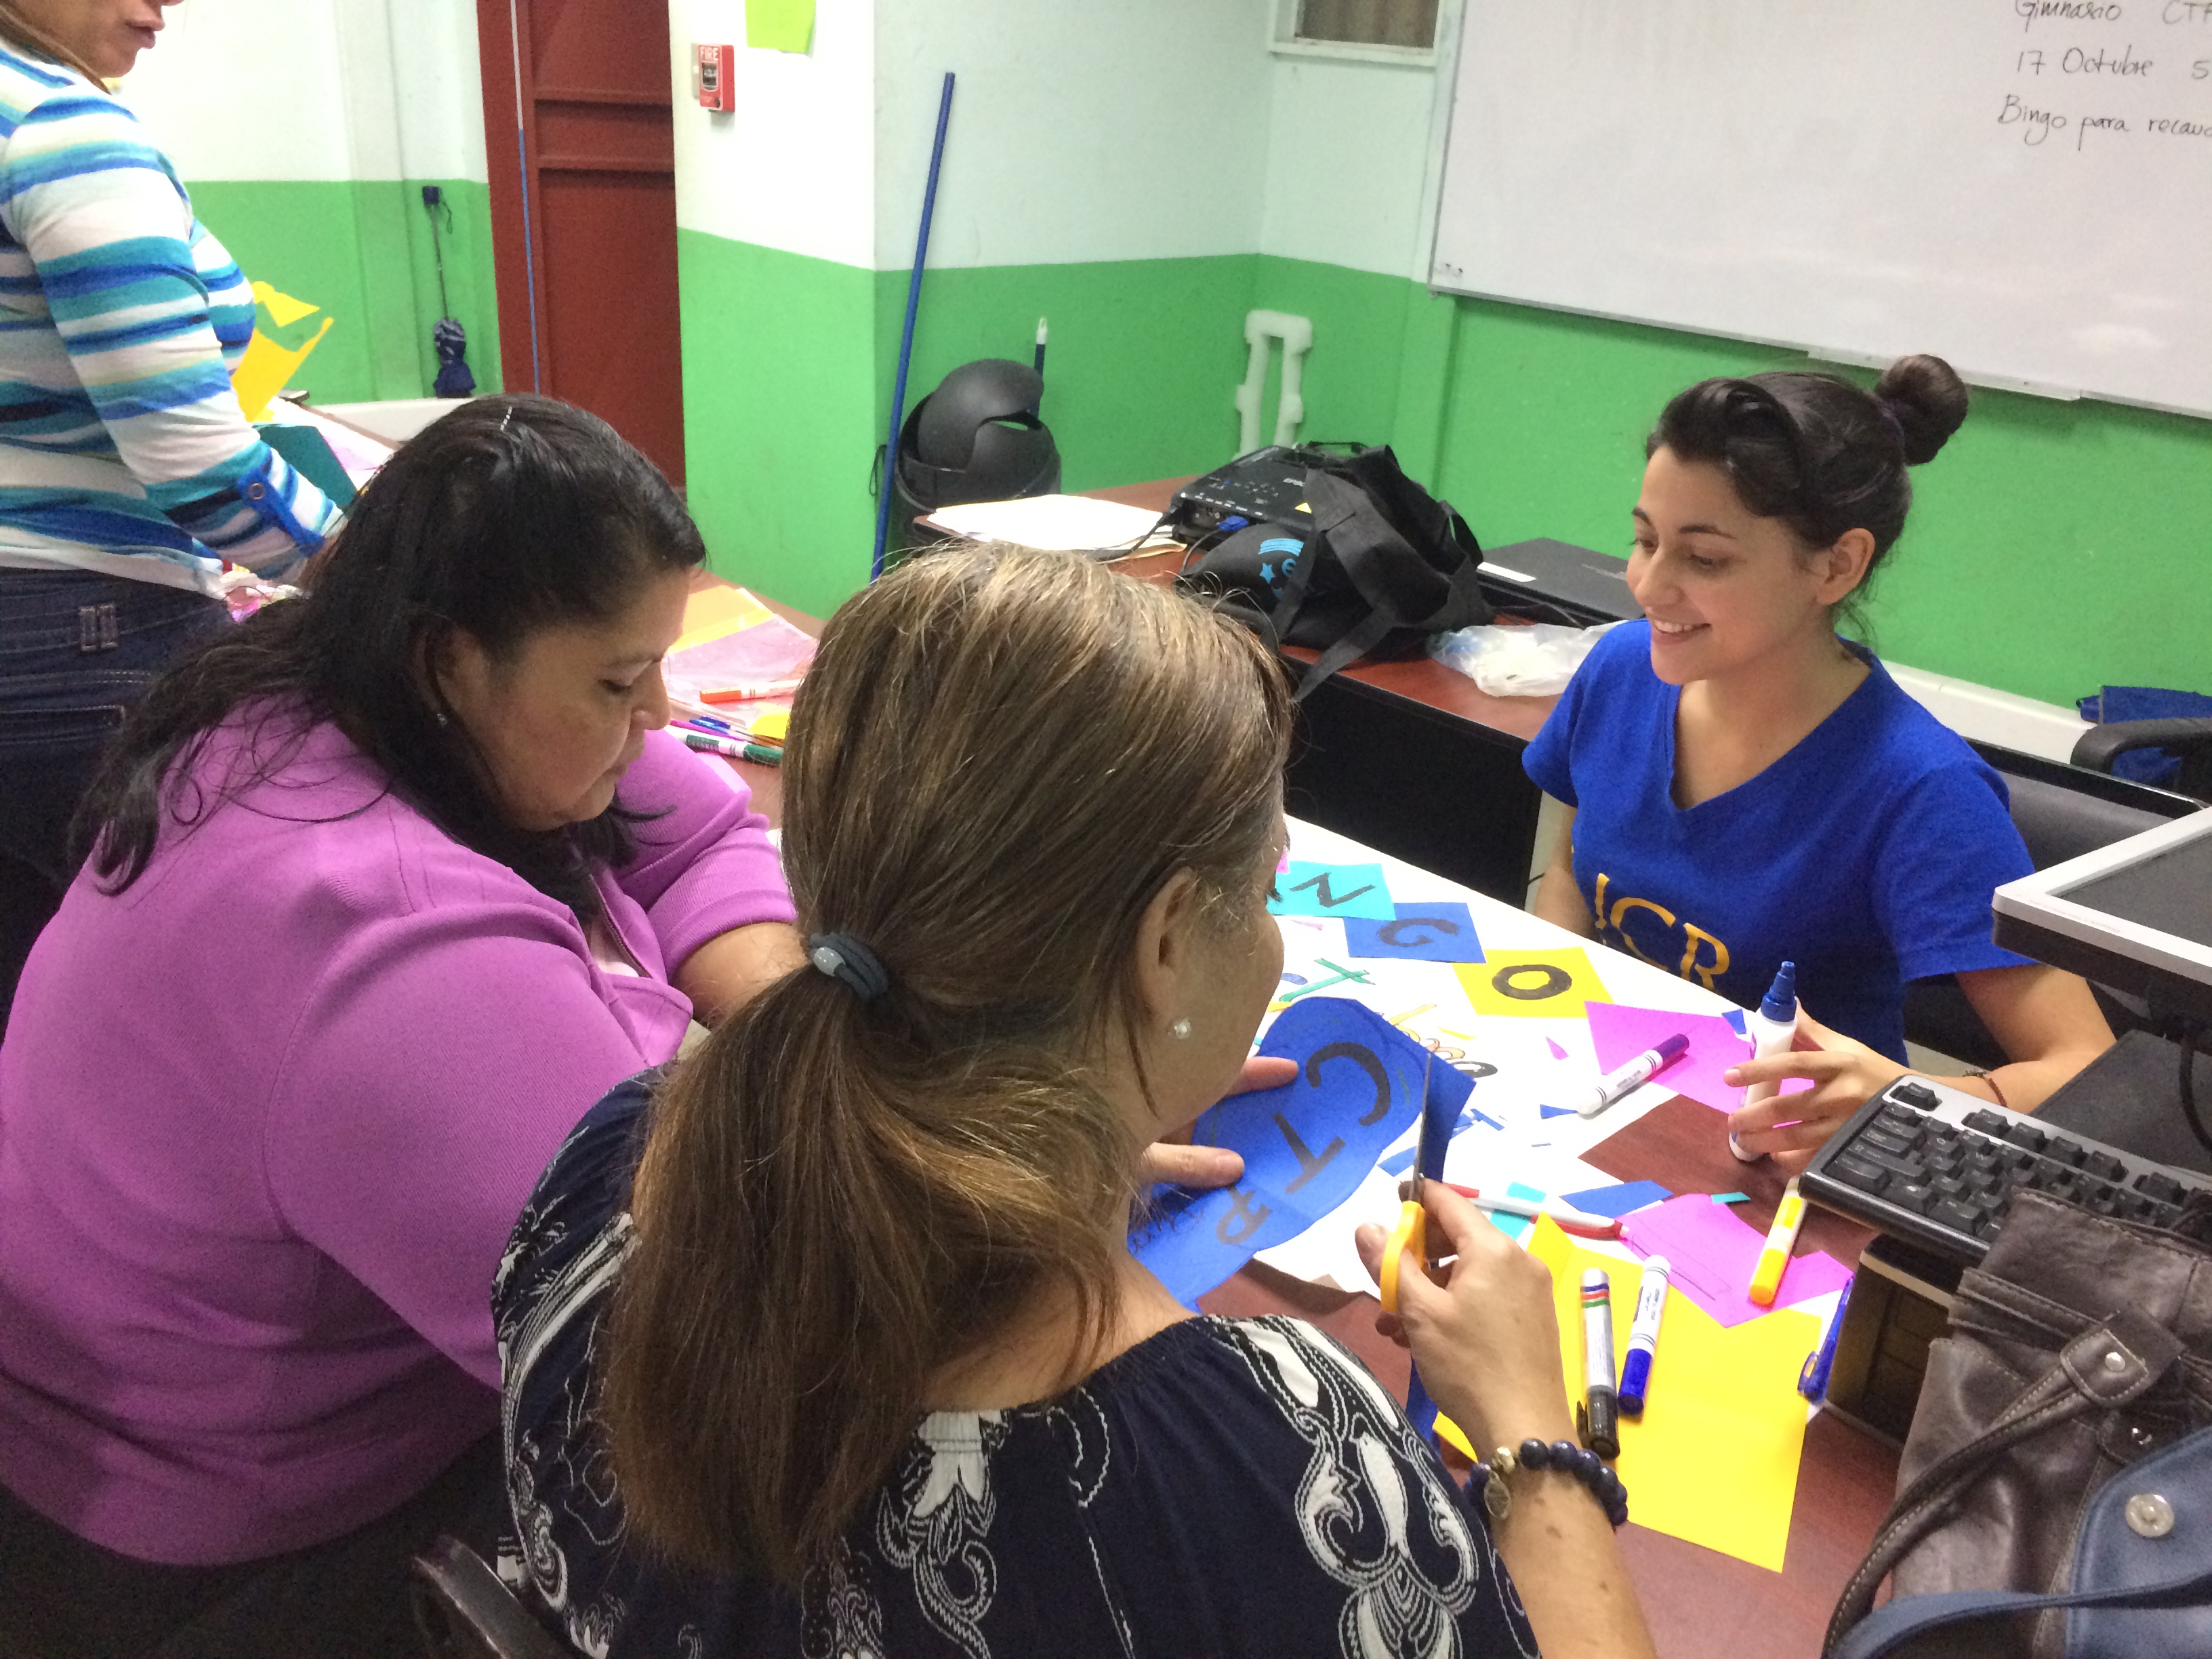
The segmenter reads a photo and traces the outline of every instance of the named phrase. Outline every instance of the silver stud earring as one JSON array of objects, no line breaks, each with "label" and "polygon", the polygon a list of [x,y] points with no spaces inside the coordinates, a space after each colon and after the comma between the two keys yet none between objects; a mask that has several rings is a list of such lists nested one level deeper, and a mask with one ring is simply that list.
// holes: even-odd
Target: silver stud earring
[{"label": "silver stud earring", "polygon": [[1178,1018],[1170,1027],[1170,1034],[1178,1040],[1188,1040],[1192,1033],[1191,1023],[1188,1018]]}]

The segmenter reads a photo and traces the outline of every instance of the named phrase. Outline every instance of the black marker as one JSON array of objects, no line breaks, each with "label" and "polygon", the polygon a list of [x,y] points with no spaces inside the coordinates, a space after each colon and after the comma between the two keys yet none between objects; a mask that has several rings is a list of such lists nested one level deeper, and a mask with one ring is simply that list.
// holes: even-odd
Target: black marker
[{"label": "black marker", "polygon": [[1577,1411],[1577,1428],[1583,1444],[1601,1458],[1610,1460],[1619,1456],[1616,1375],[1611,1322],[1609,1276],[1604,1270],[1593,1268],[1583,1271],[1581,1289],[1587,1401]]}]

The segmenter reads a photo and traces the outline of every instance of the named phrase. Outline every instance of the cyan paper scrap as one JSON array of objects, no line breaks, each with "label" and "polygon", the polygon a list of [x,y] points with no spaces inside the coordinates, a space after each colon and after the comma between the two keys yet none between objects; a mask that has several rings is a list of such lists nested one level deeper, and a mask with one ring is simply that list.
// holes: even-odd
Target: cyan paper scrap
[{"label": "cyan paper scrap", "polygon": [[1317,997],[1291,1005],[1270,1028],[1257,1053],[1299,1061],[1300,1077],[1281,1089],[1231,1096],[1204,1115],[1194,1127],[1194,1140],[1239,1151],[1247,1163],[1243,1176],[1234,1187],[1206,1192],[1168,1188],[1130,1238],[1130,1249],[1187,1306],[1231,1276],[1256,1252],[1293,1238],[1341,1206],[1420,1111],[1425,1083],[1436,1095],[1438,1109],[1455,1117],[1473,1091],[1472,1081],[1364,1006],[1341,998]]},{"label": "cyan paper scrap", "polygon": [[1277,897],[1269,902],[1270,912],[1280,915],[1361,918],[1387,922],[1395,921],[1397,913],[1388,890],[1381,864],[1328,865],[1295,861],[1276,878]]}]

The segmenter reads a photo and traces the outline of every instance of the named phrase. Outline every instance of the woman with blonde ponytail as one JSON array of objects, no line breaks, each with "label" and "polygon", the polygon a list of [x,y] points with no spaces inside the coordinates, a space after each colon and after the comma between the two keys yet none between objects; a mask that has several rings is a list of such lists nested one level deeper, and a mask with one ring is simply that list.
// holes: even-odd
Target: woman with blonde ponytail
[{"label": "woman with blonde ponytail", "polygon": [[[1281,970],[1281,940],[1265,906],[1282,848],[1281,782],[1291,709],[1277,666],[1243,629],[1189,601],[1069,556],[986,547],[913,560],[854,599],[830,623],[795,710],[786,770],[786,866],[809,957],[667,1074],[633,1080],[593,1109],[548,1170],[515,1231],[494,1297],[506,1366],[510,1581],[576,1650],[595,1655],[1504,1654],[1649,1651],[1602,1510],[1570,1472],[1525,1474],[1496,1534],[1360,1363],[1297,1320],[1193,1317],[1125,1248],[1147,1144],[1186,1123],[1234,1083]],[[1440,1401],[1492,1444],[1570,1437],[1547,1273],[1447,1194],[1434,1214],[1462,1253],[1446,1283],[1407,1285],[1401,1322]]]}]

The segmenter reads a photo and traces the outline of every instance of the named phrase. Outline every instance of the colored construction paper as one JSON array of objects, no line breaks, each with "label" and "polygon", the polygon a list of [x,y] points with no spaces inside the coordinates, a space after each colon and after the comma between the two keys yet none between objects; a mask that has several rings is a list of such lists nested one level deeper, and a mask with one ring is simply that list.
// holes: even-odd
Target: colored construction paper
[{"label": "colored construction paper", "polygon": [[317,305],[296,299],[276,289],[265,281],[253,281],[250,287],[255,301],[267,309],[274,323],[280,328],[286,327],[317,312],[319,308]]},{"label": "colored construction paper", "polygon": [[1673,1194],[1655,1181],[1639,1180],[1610,1184],[1561,1194],[1562,1200],[1587,1213],[1617,1218],[1649,1206],[1664,1201]]},{"label": "colored construction paper", "polygon": [[1448,1122],[1465,1106],[1472,1082],[1366,1006],[1341,998],[1318,997],[1295,1004],[1273,1023],[1256,1052],[1299,1061],[1298,1079],[1279,1089],[1231,1096],[1200,1117],[1193,1130],[1195,1142],[1229,1146],[1245,1157],[1244,1177],[1231,1188],[1199,1193],[1170,1188],[1130,1237],[1131,1250],[1187,1306],[1235,1273],[1256,1252],[1297,1236],[1341,1206],[1419,1114],[1425,1085]]},{"label": "colored construction paper", "polygon": [[[1765,1236],[1705,1194],[1688,1194],[1628,1216],[1623,1222],[1622,1239],[1644,1255],[1664,1255],[1672,1267],[1672,1283],[1723,1326],[1734,1326],[1770,1313],[1749,1300],[1747,1290]],[[1773,1304],[1778,1309],[1840,1290],[1851,1280],[1850,1270],[1822,1251],[1796,1254],[1786,1268]]]},{"label": "colored construction paper", "polygon": [[[268,301],[260,308],[268,313],[271,327],[265,329],[258,323],[229,380],[244,416],[250,422],[266,420],[270,401],[284,387],[333,325],[335,319],[325,315],[313,334],[285,344],[271,331],[290,337],[305,331],[285,325],[316,313],[320,308],[270,289]],[[284,314],[278,318],[280,304]]]},{"label": "colored construction paper", "polygon": [[683,623],[684,631],[670,648],[672,654],[771,619],[774,614],[754,595],[742,586],[720,585],[694,591],[687,597]]},{"label": "colored construction paper", "polygon": [[[1783,1568],[1808,1413],[1795,1388],[1799,1369],[1820,1337],[1821,1322],[1804,1313],[1781,1312],[1729,1328],[1716,1322],[1679,1289],[1668,1294],[1642,1418],[1620,1419],[1621,1453],[1615,1466],[1629,1492],[1633,1522],[1776,1571]],[[1621,1259],[1584,1249],[1547,1219],[1537,1223],[1528,1249],[1552,1269],[1565,1376],[1571,1400],[1583,1396],[1579,1284],[1585,1268],[1601,1267],[1610,1274],[1613,1330],[1620,1346],[1632,1321],[1641,1275]]]},{"label": "colored construction paper", "polygon": [[[1607,1073],[1673,1035],[1682,1034],[1690,1039],[1688,1050],[1655,1075],[1650,1086],[1668,1090],[1723,1112],[1733,1112],[1741,1105],[1744,1091],[1722,1081],[1726,1069],[1751,1057],[1750,1043],[1724,1018],[1598,1002],[1589,1008],[1588,1020],[1600,1072]],[[1808,1079],[1788,1079],[1781,1092],[1796,1092],[1811,1086]]]},{"label": "colored construction paper", "polygon": [[1743,1192],[1738,1191],[1724,1194],[1715,1194],[1711,1195],[1712,1201],[1717,1204],[1729,1205],[1747,1202],[1749,1195]]},{"label": "colored construction paper", "polygon": [[[754,602],[758,616],[696,628],[687,608],[687,631],[664,660],[664,672],[672,694],[696,700],[705,691],[744,684],[765,683],[803,674],[817,650],[813,637]],[[739,606],[728,609],[740,615]]]},{"label": "colored construction paper", "polygon": [[794,53],[805,53],[810,50],[816,11],[815,0],[745,0],[746,46]]},{"label": "colored construction paper", "polygon": [[1582,1017],[1587,1005],[1609,1003],[1610,997],[1583,948],[1565,947],[1547,951],[1491,951],[1480,964],[1457,964],[1454,969],[1474,1009],[1479,1013],[1556,1019]]},{"label": "colored construction paper", "polygon": [[1455,1137],[1480,1123],[1495,1130],[1503,1132],[1504,1125],[1470,1104],[1463,1108],[1453,1131]]},{"label": "colored construction paper", "polygon": [[1274,915],[1359,918],[1393,922],[1397,915],[1380,864],[1328,865],[1293,861],[1288,871],[1277,876],[1277,896],[1267,906]]},{"label": "colored construction paper", "polygon": [[1540,1107],[1540,1116],[1547,1119],[1559,1117],[1577,1115],[1573,1109],[1555,1107],[1546,1105]]},{"label": "colored construction paper", "polygon": [[1378,921],[1363,917],[1348,917],[1345,925],[1347,953],[1353,957],[1456,963],[1481,963],[1485,957],[1468,907],[1464,903],[1431,902],[1414,903],[1396,902],[1395,920]]},{"label": "colored construction paper", "polygon": [[1402,1178],[1416,1161],[1417,1152],[1415,1148],[1409,1146],[1390,1154],[1380,1160],[1377,1167],[1389,1175]]},{"label": "colored construction paper", "polygon": [[1568,1051],[1554,1039],[1547,1036],[1546,1041],[1553,1059],[1565,1060],[1568,1058]]}]

